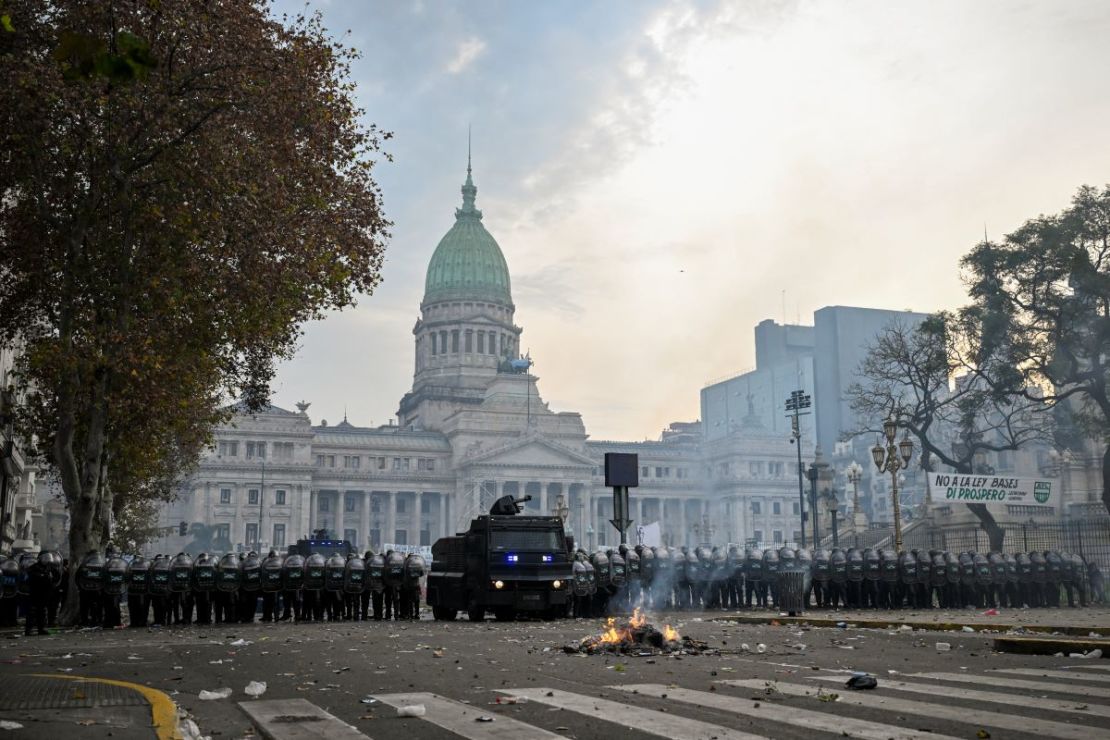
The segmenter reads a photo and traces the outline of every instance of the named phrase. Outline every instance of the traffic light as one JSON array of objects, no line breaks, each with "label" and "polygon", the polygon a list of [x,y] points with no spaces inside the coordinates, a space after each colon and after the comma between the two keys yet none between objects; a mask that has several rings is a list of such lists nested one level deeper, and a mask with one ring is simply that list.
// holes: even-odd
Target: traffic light
[{"label": "traffic light", "polygon": [[187,523],[183,520],[179,525],[179,536],[186,536],[188,527]]}]

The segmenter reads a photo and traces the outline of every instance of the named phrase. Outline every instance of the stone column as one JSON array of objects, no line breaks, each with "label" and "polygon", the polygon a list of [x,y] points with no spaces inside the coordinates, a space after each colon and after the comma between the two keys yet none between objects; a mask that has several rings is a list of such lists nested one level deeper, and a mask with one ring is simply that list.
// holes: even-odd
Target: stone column
[{"label": "stone column", "polygon": [[369,492],[364,491],[361,497],[361,504],[358,537],[357,535],[359,549],[364,552],[369,548],[370,513],[371,501]]},{"label": "stone column", "polygon": [[548,515],[550,512],[548,505],[548,484],[543,482],[539,482],[539,486],[540,490],[539,495],[539,500],[540,510],[542,515]]},{"label": "stone column", "polygon": [[382,544],[388,543],[394,544],[396,525],[396,491],[389,491],[388,496],[386,518],[386,532],[383,533]]},{"label": "stone column", "polygon": [[318,527],[318,498],[319,492],[315,490],[310,490],[308,502],[308,511],[309,531],[304,534],[312,538],[313,533]]},{"label": "stone column", "polygon": [[422,508],[423,492],[417,491],[414,495],[414,511],[412,519],[410,521],[410,527],[415,530],[415,536],[410,539],[410,544],[420,545],[420,534],[422,530]]},{"label": "stone column", "polygon": [[246,492],[241,484],[234,484],[233,493],[233,501],[235,508],[233,517],[231,537],[232,544],[241,543],[245,544],[245,530],[243,512],[245,501]]},{"label": "stone column", "polygon": [[687,524],[686,503],[686,499],[678,499],[680,508],[679,526],[680,530],[679,532],[677,546],[681,546],[687,544]]},{"label": "stone column", "polygon": [[345,489],[336,491],[336,497],[337,501],[335,521],[336,539],[343,539],[345,534],[346,516],[346,505],[347,491]]},{"label": "stone column", "polygon": [[446,493],[441,492],[439,495],[439,524],[440,536],[450,536],[453,534],[449,528],[447,497]]}]

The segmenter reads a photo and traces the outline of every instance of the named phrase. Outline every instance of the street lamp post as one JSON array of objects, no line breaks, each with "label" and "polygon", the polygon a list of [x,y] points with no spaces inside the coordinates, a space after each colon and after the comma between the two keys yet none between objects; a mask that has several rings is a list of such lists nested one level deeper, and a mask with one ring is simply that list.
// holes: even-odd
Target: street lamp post
[{"label": "street lamp post", "polygon": [[712,537],[717,528],[711,524],[708,514],[703,515],[702,522],[693,524],[692,528],[699,539],[700,544],[704,546],[710,546],[712,543]]},{"label": "street lamp post", "polygon": [[[817,482],[819,474],[819,470],[816,463],[811,463],[808,469],[808,478],[811,484],[810,502],[811,506],[813,531],[814,549],[820,548],[820,540],[818,522],[817,497]],[[803,514],[802,520],[806,519]]]},{"label": "street lamp post", "polygon": [[896,553],[901,553],[903,549],[900,504],[898,486],[898,472],[903,469],[908,469],[914,446],[906,430],[901,441],[896,444],[897,421],[893,413],[883,424],[883,433],[887,443],[884,449],[881,438],[872,449],[873,459],[879,471],[891,473],[892,510],[894,526],[894,541]]},{"label": "street lamp post", "polygon": [[860,512],[859,489],[859,484],[862,479],[863,468],[857,462],[853,461],[847,468],[846,473],[847,480],[853,485],[853,516],[856,517]]},{"label": "street lamp post", "polygon": [[558,494],[551,511],[552,515],[560,518],[565,534],[567,530],[567,521],[570,510],[565,498],[564,494]]},{"label": "street lamp post", "polygon": [[811,397],[802,390],[794,390],[786,401],[785,407],[788,412],[786,416],[791,419],[791,442],[796,445],[798,478],[800,529],[800,543],[802,548],[806,548],[806,532],[805,499],[803,478],[804,472],[801,455],[801,439],[800,416],[811,413],[803,410],[811,407]]},{"label": "street lamp post", "polygon": [[588,541],[588,547],[590,551],[594,551],[594,537],[595,531],[591,523],[587,528],[586,533]]},{"label": "street lamp post", "polygon": [[838,537],[838,522],[839,500],[834,492],[830,492],[826,500],[826,504],[831,516],[831,521],[833,544],[834,549],[839,546]]}]

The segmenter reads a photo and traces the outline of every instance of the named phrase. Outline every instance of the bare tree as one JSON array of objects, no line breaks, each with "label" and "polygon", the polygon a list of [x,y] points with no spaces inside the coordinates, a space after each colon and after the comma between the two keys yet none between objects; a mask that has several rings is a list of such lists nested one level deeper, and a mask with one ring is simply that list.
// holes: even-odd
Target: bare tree
[{"label": "bare tree", "polygon": [[[1016,450],[1025,445],[1051,438],[1051,416],[1041,399],[999,392],[987,379],[990,372],[997,369],[993,356],[984,351],[982,325],[967,316],[937,313],[916,326],[892,325],[879,334],[859,369],[860,382],[850,386],[847,396],[854,411],[864,424],[849,437],[877,431],[881,421],[891,415],[921,444],[920,467],[930,473],[936,464],[947,466],[961,473],[989,472],[984,469],[986,453]],[[988,535],[992,551],[1001,549],[1005,534],[985,504],[966,503]]]}]

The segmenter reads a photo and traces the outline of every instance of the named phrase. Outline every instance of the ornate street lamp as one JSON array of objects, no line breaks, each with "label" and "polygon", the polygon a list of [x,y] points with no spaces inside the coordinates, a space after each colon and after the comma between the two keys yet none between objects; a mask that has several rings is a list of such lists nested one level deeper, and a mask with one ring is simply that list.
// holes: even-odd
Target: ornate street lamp
[{"label": "ornate street lamp", "polygon": [[853,486],[853,516],[857,515],[860,511],[859,492],[859,484],[862,479],[863,467],[853,460],[848,466],[846,472],[847,479]]},{"label": "ornate street lamp", "polygon": [[898,472],[903,469],[908,469],[910,459],[912,458],[914,446],[906,430],[901,441],[896,444],[897,422],[893,413],[883,424],[883,431],[887,444],[884,449],[880,439],[871,450],[874,462],[880,472],[888,472],[891,476],[891,491],[894,528],[894,542],[896,552],[901,553],[903,549],[901,519],[898,485]]},{"label": "ornate street lamp", "polygon": [[558,494],[551,511],[552,515],[557,517],[561,520],[565,533],[567,530],[567,520],[570,510],[565,498],[564,494]]}]

